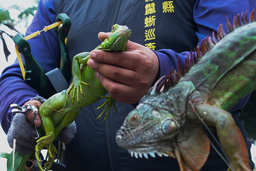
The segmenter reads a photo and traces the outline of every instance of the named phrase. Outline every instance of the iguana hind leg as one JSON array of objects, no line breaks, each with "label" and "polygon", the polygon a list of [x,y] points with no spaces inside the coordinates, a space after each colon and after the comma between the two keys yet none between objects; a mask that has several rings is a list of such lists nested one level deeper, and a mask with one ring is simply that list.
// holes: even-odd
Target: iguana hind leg
[{"label": "iguana hind leg", "polygon": [[[239,171],[242,170],[250,171],[248,152],[247,149],[246,144],[243,137],[241,132],[237,126],[236,125],[230,113],[222,109],[215,106],[205,105],[198,105],[194,106],[195,111],[195,115],[190,118],[197,118],[195,117],[202,119],[208,126],[212,126],[216,128],[218,137],[225,154],[226,154],[228,159],[230,163],[229,167],[233,170]],[[196,117],[194,116],[197,115]]]},{"label": "iguana hind leg", "polygon": [[[49,158],[46,166],[44,167],[47,167],[47,165],[51,165],[54,161],[56,157],[57,151],[53,143],[54,140],[56,136],[55,133],[55,125],[59,123],[63,118],[63,116],[61,115],[57,115],[59,110],[63,108],[66,104],[65,91],[56,94],[49,99],[45,102],[43,104],[40,108],[39,111],[40,116],[42,121],[42,125],[45,131],[45,136],[43,136],[37,140],[37,143],[35,147],[35,156],[39,166],[41,162],[39,156],[42,149],[46,147],[48,151],[49,155]],[[41,170],[43,170],[42,167]]]},{"label": "iguana hind leg", "polygon": [[[47,128],[53,128],[53,129],[48,129],[51,131],[49,132],[47,131],[45,136],[42,137],[37,140],[37,143],[35,147],[35,156],[40,169],[43,170],[46,168],[51,167],[56,157],[57,153],[56,147],[54,146],[53,142],[54,140],[54,126],[51,119],[45,118],[45,116],[42,120],[42,122],[46,122],[47,124],[45,125],[50,126]],[[49,155],[49,157],[46,163],[42,169],[41,164],[40,166],[41,161],[39,157],[41,150],[46,147],[47,148]]]}]

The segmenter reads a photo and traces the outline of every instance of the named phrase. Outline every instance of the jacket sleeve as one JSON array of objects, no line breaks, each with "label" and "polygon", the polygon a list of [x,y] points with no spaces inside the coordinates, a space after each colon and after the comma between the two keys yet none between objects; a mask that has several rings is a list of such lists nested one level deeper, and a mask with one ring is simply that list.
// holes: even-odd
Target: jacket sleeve
[{"label": "jacket sleeve", "polygon": [[[15,103],[19,105],[23,105],[27,101],[39,94],[23,80],[19,65],[17,59],[13,64],[9,66],[4,69],[0,78],[0,119],[3,129],[7,134],[13,115],[11,112],[10,105],[11,104]],[[38,36],[32,39],[28,40],[33,55],[41,65],[46,72],[58,66],[60,62],[59,47],[58,40],[53,29],[44,33],[42,33]],[[41,0],[38,6],[38,10],[34,17],[33,21],[26,31],[26,35],[30,34],[36,31],[41,30],[46,26],[55,22],[55,11],[54,0]]]}]

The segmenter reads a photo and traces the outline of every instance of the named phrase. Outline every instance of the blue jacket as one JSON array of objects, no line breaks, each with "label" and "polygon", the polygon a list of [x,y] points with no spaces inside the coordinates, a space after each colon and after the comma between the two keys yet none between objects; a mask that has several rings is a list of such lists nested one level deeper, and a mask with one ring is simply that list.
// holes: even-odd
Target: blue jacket
[{"label": "blue jacket", "polygon": [[[75,0],[40,0],[38,10],[32,23],[27,30],[26,35],[42,29],[45,26],[55,22],[55,18],[59,13],[64,12],[71,18],[72,24],[68,38],[68,53],[69,61],[72,61],[72,57],[76,54],[83,51],[89,51],[96,47],[100,42],[97,38],[98,31],[109,31],[113,23],[124,24],[131,28],[133,32],[131,40],[137,42],[153,49],[157,55],[160,63],[159,77],[167,74],[172,67],[176,68],[178,59],[182,62],[187,55],[189,50],[194,48],[205,36],[210,35],[217,29],[220,23],[226,23],[227,16],[231,21],[236,14],[247,11],[249,12],[256,6],[250,0],[246,1],[199,0],[189,1],[184,0],[164,1],[147,0],[143,1],[139,0],[130,0],[126,1],[118,0],[104,0],[106,1],[94,0],[81,1]],[[99,115],[100,111],[94,110],[104,101],[100,100],[99,102],[84,108],[82,110],[76,121],[78,127],[78,131],[75,137],[70,144],[68,144],[66,155],[66,162],[68,170],[169,170],[178,170],[178,165],[176,160],[171,158],[143,159],[139,159],[131,158],[126,150],[119,148],[115,142],[115,134],[122,124],[124,119],[129,111],[133,109],[134,105],[117,103],[117,112],[111,112],[106,122],[94,119]],[[16,61],[14,64],[6,68],[3,72],[0,79],[0,120],[3,128],[7,133],[13,115],[10,111],[9,107],[11,103],[16,103],[22,105],[31,98],[38,94],[35,90],[26,84],[22,78],[19,66]],[[52,30],[38,36],[33,39],[29,40],[33,54],[46,72],[59,66],[60,62],[60,56],[58,40],[55,32]],[[225,170],[227,168],[216,152],[212,151],[204,169],[205,170]],[[237,110],[243,107],[246,101],[247,97],[232,109],[236,120]]]}]

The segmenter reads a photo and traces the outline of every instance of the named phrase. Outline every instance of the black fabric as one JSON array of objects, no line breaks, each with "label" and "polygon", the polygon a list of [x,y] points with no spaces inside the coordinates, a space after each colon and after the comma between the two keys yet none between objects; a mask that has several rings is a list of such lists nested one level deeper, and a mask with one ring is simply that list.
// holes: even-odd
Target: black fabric
[{"label": "black fabric", "polygon": [[[145,41],[145,18],[150,15],[145,15],[145,1],[135,0],[131,0],[127,1],[121,0],[104,1],[100,0],[88,0],[84,1],[74,0],[56,0],[56,8],[57,14],[64,12],[71,18],[72,23],[68,37],[68,54],[71,60],[74,55],[83,51],[90,51],[96,47],[100,42],[97,37],[98,33],[101,31],[110,31],[113,24],[126,24],[132,31],[131,40],[138,43],[143,44],[149,43],[151,41]],[[193,21],[193,13],[194,0],[177,0],[172,3],[175,4],[175,12],[171,13],[162,13],[162,3],[155,3],[156,7],[156,27],[148,27],[151,28],[155,28],[156,41],[154,41],[156,45],[156,49],[172,49],[177,52],[193,49],[197,44],[198,41],[195,33],[196,27]]]},{"label": "black fabric", "polygon": [[247,133],[248,133],[248,137],[253,139],[256,140],[256,116],[255,112],[256,106],[256,91],[254,91],[251,95],[248,101],[248,102],[242,110],[242,116],[241,114],[240,119],[244,121],[244,127]]}]

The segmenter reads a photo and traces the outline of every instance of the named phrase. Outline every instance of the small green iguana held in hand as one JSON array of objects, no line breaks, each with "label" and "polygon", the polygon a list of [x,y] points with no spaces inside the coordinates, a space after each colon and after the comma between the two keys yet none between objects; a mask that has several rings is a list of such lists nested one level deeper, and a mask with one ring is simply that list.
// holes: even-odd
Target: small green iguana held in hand
[{"label": "small green iguana held in hand", "polygon": [[[201,52],[199,47],[185,60],[184,69],[187,73],[181,77],[182,73],[181,68],[176,71],[172,71],[159,86],[157,82],[149,91],[147,95],[142,98],[137,108],[130,112],[126,118],[123,125],[117,133],[116,140],[118,145],[123,148],[127,149],[132,156],[148,158],[148,155],[155,157],[155,153],[160,156],[165,155],[177,158],[181,170],[200,170],[204,164],[208,156],[210,147],[209,139],[203,130],[203,126],[216,128],[217,135],[221,146],[227,158],[226,162],[230,170],[238,171],[243,170],[250,171],[248,154],[246,144],[242,135],[234,120],[228,110],[248,94],[256,89],[256,24],[253,11],[250,16],[250,22],[247,21],[247,11],[244,19],[240,19],[239,15],[235,17],[233,27],[228,20],[227,25],[227,29],[230,33],[226,35],[221,24],[217,33],[218,43],[215,36],[206,38],[201,45]],[[192,67],[189,67],[197,60],[199,61]]]},{"label": "small green iguana held in hand", "polygon": [[[39,155],[41,150],[46,147],[49,153],[49,160],[42,169],[49,169],[54,161],[57,152],[53,142],[58,136],[61,130],[74,121],[79,114],[82,107],[89,105],[97,101],[102,97],[107,98],[106,102],[100,107],[106,106],[105,108],[99,117],[101,117],[104,112],[108,112],[113,105],[114,108],[114,100],[109,97],[104,97],[107,92],[100,82],[95,76],[95,71],[88,66],[87,62],[89,59],[89,52],[78,53],[73,59],[72,70],[73,77],[73,81],[67,90],[65,90],[52,96],[43,103],[39,110],[39,113],[41,118],[44,131],[46,135],[37,140],[37,143],[35,149],[35,156],[40,166],[40,162]],[[131,30],[127,26],[123,26],[115,24],[113,26],[111,34],[98,46],[95,49],[107,51],[125,51],[127,46],[128,39],[129,39],[131,34]],[[108,113],[106,113],[105,120],[106,118]]]}]

